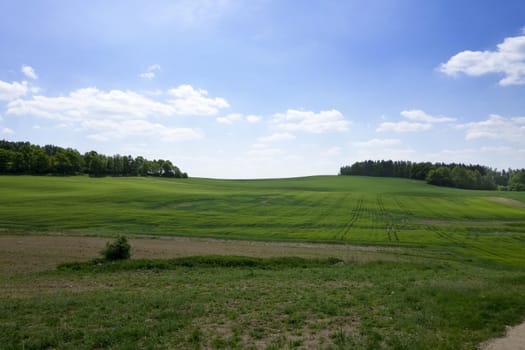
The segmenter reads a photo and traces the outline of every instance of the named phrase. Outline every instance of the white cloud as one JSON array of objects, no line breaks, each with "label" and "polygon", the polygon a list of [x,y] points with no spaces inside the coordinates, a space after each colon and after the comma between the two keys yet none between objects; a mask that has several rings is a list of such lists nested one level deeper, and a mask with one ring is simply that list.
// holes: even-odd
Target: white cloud
[{"label": "white cloud", "polygon": [[265,148],[255,147],[247,152],[247,154],[251,156],[262,157],[274,157],[279,156],[283,154],[282,150],[278,148]]},{"label": "white cloud", "polygon": [[140,74],[139,73],[139,77],[146,79],[153,79],[156,75],[155,71],[160,71],[161,69],[160,65],[158,64],[154,64],[147,67],[146,71]]},{"label": "white cloud", "polygon": [[21,83],[17,82],[8,83],[0,80],[0,101],[10,101],[25,95],[28,89],[26,81]]},{"label": "white cloud", "polygon": [[358,142],[354,142],[353,145],[357,147],[364,148],[372,148],[383,147],[387,146],[400,145],[401,144],[401,140],[397,139],[379,139],[375,138],[367,141]]},{"label": "white cloud", "polygon": [[296,139],[296,136],[290,133],[275,133],[269,136],[259,138],[258,141],[263,142],[270,142],[287,141]]},{"label": "white cloud", "polygon": [[323,157],[333,157],[338,156],[340,155],[342,150],[340,147],[336,146],[335,146],[319,153]]},{"label": "white cloud", "polygon": [[148,65],[147,71],[159,71],[161,70],[161,66],[158,64],[154,64],[149,66]]},{"label": "white cloud", "polygon": [[21,72],[28,78],[35,80],[39,79],[38,78],[38,76],[35,71],[32,67],[27,65],[23,65],[21,68]]},{"label": "white cloud", "polygon": [[440,65],[439,70],[448,75],[455,76],[459,73],[463,73],[471,76],[479,76],[490,73],[501,73],[505,77],[498,82],[503,86],[525,84],[525,29],[522,35],[518,36],[505,38],[502,43],[498,44],[496,51],[472,51],[468,50],[460,52],[450,58],[447,62]]},{"label": "white cloud", "polygon": [[432,116],[428,114],[421,110],[405,110],[400,113],[403,117],[404,117],[410,120],[427,123],[434,123],[451,122],[457,120],[454,118],[447,117],[441,116]]},{"label": "white cloud", "polygon": [[496,147],[485,147],[473,148],[444,149],[434,153],[425,154],[425,160],[433,162],[448,162],[477,164],[481,164],[500,169],[517,168],[523,168],[523,162],[525,154],[523,149],[507,147],[506,146]]},{"label": "white cloud", "polygon": [[223,124],[227,124],[231,125],[232,124],[236,121],[242,120],[244,115],[236,113],[234,114],[230,114],[226,116],[216,118],[216,121]]},{"label": "white cloud", "polygon": [[204,136],[201,131],[196,129],[169,127],[158,123],[154,123],[144,120],[126,120],[122,121],[108,120],[91,120],[80,123],[82,128],[89,131],[94,131],[94,133],[88,135],[88,138],[99,141],[104,141],[116,139],[120,139],[130,137],[150,137],[157,138],[165,142],[176,142],[200,139]]},{"label": "white cloud", "polygon": [[458,128],[465,130],[465,136],[466,140],[485,139],[483,138],[509,142],[520,143],[525,143],[525,117],[507,118],[494,114],[489,116],[489,118],[483,121],[469,123],[458,125]]},{"label": "white cloud", "polygon": [[256,123],[262,120],[262,118],[261,116],[253,115],[249,115],[245,117],[246,121],[248,121],[250,123]]},{"label": "white cloud", "polygon": [[348,130],[349,123],[340,112],[334,109],[325,111],[321,111],[317,113],[310,111],[303,111],[290,109],[283,113],[278,113],[273,116],[273,121],[278,128],[289,131],[301,131],[309,133],[343,132]]},{"label": "white cloud", "polygon": [[400,115],[407,119],[411,120],[411,122],[404,121],[394,122],[382,122],[376,130],[378,132],[392,131],[400,133],[405,132],[412,132],[425,131],[430,129],[433,127],[433,123],[437,123],[450,122],[456,120],[455,118],[446,117],[442,116],[433,116],[426,113],[422,110],[413,109],[415,110],[404,110],[400,112]]},{"label": "white cloud", "polygon": [[217,98],[211,98],[207,97],[208,93],[206,90],[200,89],[195,89],[190,85],[181,85],[176,88],[168,90],[168,94],[173,96],[176,98],[168,101],[175,109],[177,114],[184,115],[214,115],[218,113],[219,109],[227,108],[231,105],[224,99],[219,97]]},{"label": "white cloud", "polygon": [[15,100],[8,103],[7,113],[18,115],[29,115],[64,121],[79,121],[85,119],[101,118],[120,119],[139,118],[143,119],[152,116],[169,116],[176,113],[176,109],[171,105],[154,101],[139,94],[131,91],[112,90],[108,92],[102,91],[95,88],[84,88],[72,92],[66,96],[55,97],[35,96],[28,100],[20,99]]},{"label": "white cloud", "polygon": [[[93,88],[78,89],[64,96],[51,97],[43,96],[33,96],[27,99],[20,98],[10,101],[7,105],[7,113],[14,115],[25,115],[60,121],[62,126],[74,130],[88,133],[89,138],[100,141],[130,137],[150,137],[168,142],[193,140],[202,138],[203,134],[200,130],[191,128],[179,128],[149,121],[150,118],[167,117],[182,114],[188,115],[195,114],[211,114],[213,109],[223,105],[220,98],[217,104],[215,99],[205,98],[206,93],[201,90],[195,90],[188,85],[173,90],[169,93],[177,98],[162,103],[149,97],[136,92],[119,90],[103,91]],[[182,105],[177,103],[183,101]]]},{"label": "white cloud", "polygon": [[150,96],[159,96],[163,95],[164,92],[162,90],[158,89],[154,90],[141,90],[140,92],[145,95]]},{"label": "white cloud", "polygon": [[385,122],[381,123],[379,127],[375,130],[378,132],[394,131],[395,132],[412,132],[423,131],[428,130],[432,128],[432,124],[428,123],[415,123],[402,121],[400,122]]},{"label": "white cloud", "polygon": [[148,79],[152,79],[156,76],[154,72],[144,72],[140,74],[139,75],[140,78]]},{"label": "white cloud", "polygon": [[[189,85],[182,85],[177,88],[169,90],[168,93],[177,97],[166,102],[159,102],[136,92],[119,90],[103,91],[93,88],[78,89],[65,96],[52,97],[42,96],[34,96],[30,99],[17,99],[8,103],[7,114],[39,116],[50,119],[69,121],[81,120],[85,118],[99,118],[122,119],[136,118],[143,119],[156,116],[191,115],[209,115],[216,114],[219,108],[225,108],[230,105],[222,98],[211,99],[206,97],[207,93],[205,90],[196,90]],[[6,93],[4,95],[12,99],[26,93],[27,89],[25,85],[16,85],[8,84],[11,90],[10,95]],[[0,98],[2,95],[2,87],[0,83]]]},{"label": "white cloud", "polygon": [[226,124],[230,125],[237,121],[246,121],[250,123],[256,123],[260,121],[261,117],[253,115],[249,115],[245,116],[243,114],[237,113],[233,113],[235,114],[230,114],[223,117],[217,117],[216,120],[219,123]]},{"label": "white cloud", "polygon": [[6,127],[4,128],[2,128],[1,131],[2,134],[11,135],[16,133],[11,129]]},{"label": "white cloud", "polygon": [[143,18],[146,20],[145,24],[152,27],[163,26],[168,24],[172,27],[178,28],[182,30],[201,29],[207,27],[212,27],[215,23],[231,13],[238,6],[235,1],[227,0],[207,0],[203,1],[185,0],[180,1],[171,1],[165,4],[165,6],[159,7],[144,8],[144,14]]}]

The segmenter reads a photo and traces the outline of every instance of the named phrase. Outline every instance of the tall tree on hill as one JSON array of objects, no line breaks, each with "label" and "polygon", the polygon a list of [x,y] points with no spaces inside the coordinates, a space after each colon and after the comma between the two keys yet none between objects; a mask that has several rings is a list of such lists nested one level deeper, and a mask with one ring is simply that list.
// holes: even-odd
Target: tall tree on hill
[{"label": "tall tree on hill", "polygon": [[525,191],[525,169],[522,169],[522,170],[515,172],[512,176],[509,181],[509,188],[510,190],[519,191]]}]

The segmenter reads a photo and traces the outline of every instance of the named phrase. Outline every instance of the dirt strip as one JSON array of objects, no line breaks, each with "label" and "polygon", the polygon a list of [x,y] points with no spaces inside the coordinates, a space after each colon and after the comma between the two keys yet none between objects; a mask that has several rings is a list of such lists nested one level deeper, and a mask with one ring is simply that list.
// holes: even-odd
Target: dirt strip
[{"label": "dirt strip", "polygon": [[525,208],[525,203],[513,199],[501,197],[486,197],[489,199],[495,202],[521,208]]},{"label": "dirt strip", "polygon": [[[395,255],[384,253],[388,251],[400,250],[396,248],[355,246],[349,245],[297,243],[266,242],[192,238],[184,237],[158,237],[154,238],[133,238],[129,240],[132,247],[132,258],[171,258],[196,255],[239,255],[261,257],[290,256],[298,256],[307,258],[324,257],[337,257],[345,260],[362,262],[380,260],[396,260]],[[0,274],[9,275],[18,273],[31,272],[53,269],[59,262],[86,261],[100,256],[100,252],[110,238],[59,236],[0,236]]]},{"label": "dirt strip", "polygon": [[507,333],[504,337],[491,340],[484,343],[480,345],[480,350],[525,350],[525,322],[515,327],[508,327]]}]

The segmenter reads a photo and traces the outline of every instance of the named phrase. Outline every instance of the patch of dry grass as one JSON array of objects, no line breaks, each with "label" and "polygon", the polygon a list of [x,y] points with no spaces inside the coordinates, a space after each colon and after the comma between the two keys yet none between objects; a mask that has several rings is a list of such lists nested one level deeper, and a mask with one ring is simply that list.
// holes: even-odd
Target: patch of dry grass
[{"label": "patch of dry grass", "polygon": [[[181,237],[154,237],[152,238],[131,238],[130,243],[132,247],[132,258],[158,259],[200,255],[239,255],[257,257],[275,257],[294,256],[308,258],[336,257],[346,261],[362,262],[379,261],[390,261],[399,259],[391,253],[401,251],[397,248],[357,246],[350,245],[299,243],[268,242],[212,239]],[[10,275],[20,273],[42,271],[55,268],[58,264],[66,262],[83,261],[97,257],[109,239],[95,237],[52,235],[45,236],[0,236],[0,275]]]}]

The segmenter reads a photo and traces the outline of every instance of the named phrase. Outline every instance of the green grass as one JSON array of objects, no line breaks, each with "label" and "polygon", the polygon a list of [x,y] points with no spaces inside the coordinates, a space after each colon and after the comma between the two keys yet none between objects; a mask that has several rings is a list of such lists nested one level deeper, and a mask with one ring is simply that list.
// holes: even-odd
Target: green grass
[{"label": "green grass", "polygon": [[521,322],[525,316],[525,208],[496,202],[488,197],[503,197],[525,203],[525,193],[470,191],[436,187],[418,181],[357,177],[314,177],[291,179],[239,181],[201,179],[169,180],[154,178],[22,177],[0,177],[0,234],[66,234],[116,236],[121,234],[160,235],[180,235],[259,240],[285,240],[392,246],[402,248],[376,253],[388,255],[387,261],[361,263],[327,258],[309,260],[295,257],[265,259],[239,256],[208,256],[161,260],[151,259],[104,263],[100,260],[63,264],[53,271],[0,275],[0,349],[247,349],[280,349],[284,348],[327,349],[475,349],[481,341],[503,334],[506,325]]},{"label": "green grass", "polygon": [[94,259],[88,262],[83,262],[63,263],[58,265],[58,269],[64,271],[77,271],[100,272],[116,271],[137,270],[173,270],[182,267],[243,267],[267,269],[296,268],[307,268],[329,266],[344,262],[342,260],[334,258],[314,259],[308,259],[297,257],[290,257],[262,258],[239,256],[192,256],[173,259],[160,259],[156,260],[148,259],[141,259],[117,261],[109,261],[101,259]]},{"label": "green grass", "polygon": [[260,259],[236,257],[196,257],[170,260],[121,261],[102,265],[84,264],[63,265],[58,270],[3,278],[0,293],[0,343],[3,349],[92,349],[96,348],[127,349],[133,348],[150,349],[194,348],[233,349],[259,348],[270,349],[293,348],[350,349],[475,349],[479,342],[503,332],[505,324],[519,322],[525,313],[525,272],[487,268],[465,263],[436,261],[420,258],[411,262],[353,264],[331,260],[277,259]]},{"label": "green grass", "polygon": [[472,258],[519,266],[525,265],[525,208],[499,203],[488,199],[494,196],[525,202],[525,193],[470,191],[430,186],[423,182],[400,179],[331,176],[268,180],[222,180],[200,179],[171,180],[155,178],[24,177],[1,176],[0,181],[0,229],[6,233],[49,232],[101,235],[134,234],[200,236],[239,239],[316,241],[379,245],[436,247],[468,255]]}]

